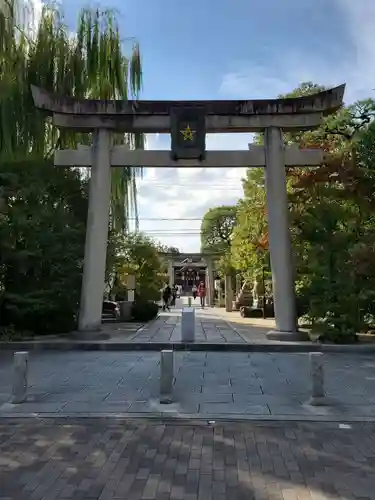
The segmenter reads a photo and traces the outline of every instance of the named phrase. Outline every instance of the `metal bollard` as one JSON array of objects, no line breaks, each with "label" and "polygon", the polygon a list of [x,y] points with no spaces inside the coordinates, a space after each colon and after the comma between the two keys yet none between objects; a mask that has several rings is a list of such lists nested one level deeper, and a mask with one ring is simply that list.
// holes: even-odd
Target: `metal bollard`
[{"label": "metal bollard", "polygon": [[28,379],[28,352],[15,352],[14,355],[13,378],[12,397],[12,404],[19,404],[25,402],[27,397]]},{"label": "metal bollard", "polygon": [[167,404],[172,403],[173,383],[173,379],[174,375],[173,350],[162,350],[161,353],[160,376],[160,403]]},{"label": "metal bollard", "polygon": [[192,303],[192,299],[189,295],[188,300],[188,307],[191,307]]},{"label": "metal bollard", "polygon": [[308,404],[315,406],[325,405],[326,401],[324,385],[323,353],[309,353],[310,363],[310,368],[311,390],[311,398]]}]

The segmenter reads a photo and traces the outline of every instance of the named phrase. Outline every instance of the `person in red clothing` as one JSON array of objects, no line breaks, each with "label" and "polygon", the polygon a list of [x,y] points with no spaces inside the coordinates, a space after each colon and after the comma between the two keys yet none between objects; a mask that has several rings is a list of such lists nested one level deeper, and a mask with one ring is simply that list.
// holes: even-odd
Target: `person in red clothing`
[{"label": "person in red clothing", "polygon": [[205,285],[203,281],[201,281],[198,286],[198,295],[200,298],[200,303],[202,308],[204,308],[206,293],[206,289]]}]

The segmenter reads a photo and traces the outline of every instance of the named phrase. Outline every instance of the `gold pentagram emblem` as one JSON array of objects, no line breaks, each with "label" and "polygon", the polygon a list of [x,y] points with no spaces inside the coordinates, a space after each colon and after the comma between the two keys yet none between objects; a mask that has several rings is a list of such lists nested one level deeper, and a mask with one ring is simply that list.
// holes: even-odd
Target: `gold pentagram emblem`
[{"label": "gold pentagram emblem", "polygon": [[194,136],[196,132],[196,131],[191,129],[189,124],[188,124],[185,129],[179,131],[183,136],[183,140],[186,141],[192,141],[194,140]]}]

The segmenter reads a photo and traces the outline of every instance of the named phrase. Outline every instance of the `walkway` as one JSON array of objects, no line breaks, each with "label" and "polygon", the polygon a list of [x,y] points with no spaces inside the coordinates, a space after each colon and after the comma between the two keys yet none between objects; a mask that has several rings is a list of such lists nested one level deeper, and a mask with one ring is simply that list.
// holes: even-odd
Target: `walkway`
[{"label": "walkway", "polygon": [[251,500],[344,500],[355,499],[370,500],[375,498],[374,484],[375,429],[373,425],[338,426],[333,424],[265,425],[236,424],[214,425],[185,423],[181,425],[159,422],[103,420],[38,421],[31,419],[25,422],[0,421],[0,498],[10,500],[114,500]]},{"label": "walkway", "polygon": [[43,351],[30,353],[29,397],[27,402],[17,405],[10,404],[12,369],[12,353],[0,353],[0,416],[37,414],[46,415],[86,416],[124,414],[159,417],[165,415],[174,417],[189,416],[205,418],[227,417],[252,419],[256,418],[281,419],[317,418],[332,419],[375,418],[375,363],[372,356],[360,355],[324,355],[327,394],[330,398],[328,406],[314,407],[307,404],[310,394],[309,361],[308,354],[259,353],[175,352],[173,402],[170,406],[159,404],[160,352],[82,352],[78,351],[56,352]]},{"label": "walkway", "polygon": [[[198,304],[199,298],[192,304],[196,311],[196,343],[235,343],[239,344],[252,343],[263,343],[267,342],[266,333],[275,326],[273,320],[251,319],[249,320],[241,318],[239,312],[226,313],[225,309],[213,308],[209,308],[201,309]],[[113,340],[135,343],[149,343],[166,342],[177,343],[181,341],[181,315],[182,307],[187,306],[187,298],[177,299],[176,308],[171,308],[170,312],[162,312],[157,320],[146,325],[134,333],[128,332],[124,327],[113,324],[106,326],[105,329],[111,333]]]}]

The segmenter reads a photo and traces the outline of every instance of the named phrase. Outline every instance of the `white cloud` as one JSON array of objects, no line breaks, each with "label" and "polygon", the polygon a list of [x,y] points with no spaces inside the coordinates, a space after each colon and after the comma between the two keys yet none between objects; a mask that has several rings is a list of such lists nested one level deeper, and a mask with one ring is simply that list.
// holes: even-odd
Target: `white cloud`
[{"label": "white cloud", "polygon": [[[327,53],[314,54],[305,52],[301,43],[301,50],[295,47],[276,60],[270,63],[266,61],[263,66],[245,61],[238,65],[238,69],[223,76],[219,92],[223,99],[273,98],[296,87],[303,81],[311,81],[331,86],[347,82],[345,101],[352,102],[357,99],[374,95],[375,79],[375,2],[370,0],[333,0],[338,8],[336,21],[345,23],[345,32],[350,41],[350,50],[342,49],[340,40],[327,47]],[[141,217],[182,218],[202,217],[206,210],[217,205],[234,203],[242,194],[241,179],[244,175],[245,169],[151,169],[146,169],[145,180],[139,183],[139,201]],[[175,234],[158,238],[165,243],[179,247],[184,251],[199,251],[199,235],[181,235],[176,232],[188,232],[193,229],[198,234],[201,221],[194,221],[142,221],[141,228],[152,231],[162,230]],[[251,134],[218,134],[207,136],[207,149],[239,149],[246,150],[251,139]],[[149,137],[148,149],[170,149],[169,136],[158,135]],[[332,59],[334,53],[337,57]]]},{"label": "white cloud", "polygon": [[337,4],[340,9],[347,24],[348,31],[354,51],[354,58],[348,62],[346,67],[349,96],[355,99],[366,97],[374,95],[375,79],[375,3],[367,0],[356,0],[356,3],[349,0],[336,0]]},{"label": "white cloud", "polygon": [[350,51],[343,49],[339,46],[327,44],[327,54],[323,53],[316,54],[306,52],[302,44],[300,51],[294,47],[284,57],[269,61],[265,61],[264,65],[249,65],[245,62],[241,64],[238,70],[224,75],[220,89],[222,96],[229,99],[269,98],[285,93],[296,87],[303,81],[311,81],[329,86],[335,86],[343,83],[347,83],[345,98],[346,102],[350,103],[358,99],[374,96],[375,78],[375,3],[367,0],[335,0],[337,8],[337,20],[344,20],[346,33],[350,40]]}]

